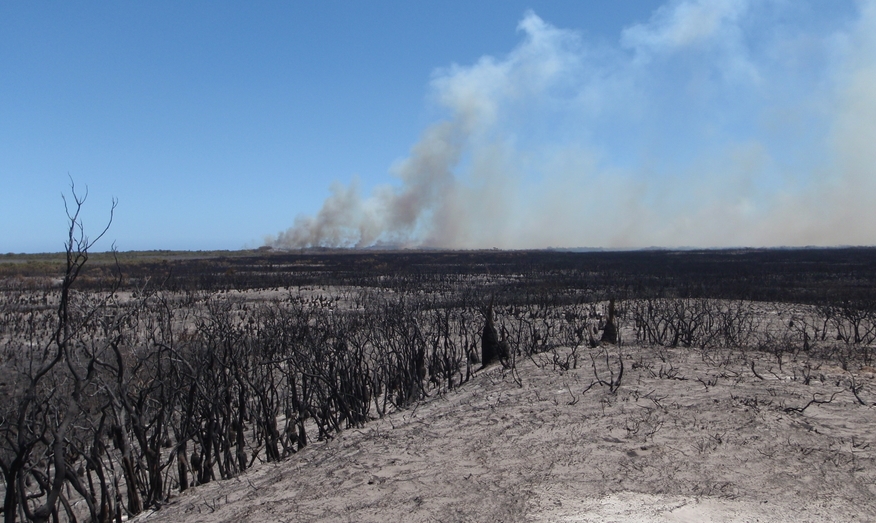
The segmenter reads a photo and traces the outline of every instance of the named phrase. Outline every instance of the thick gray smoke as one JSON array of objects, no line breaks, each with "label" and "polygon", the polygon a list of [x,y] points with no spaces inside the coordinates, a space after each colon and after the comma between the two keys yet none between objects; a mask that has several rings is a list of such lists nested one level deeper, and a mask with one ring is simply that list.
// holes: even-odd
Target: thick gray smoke
[{"label": "thick gray smoke", "polygon": [[626,28],[617,46],[587,44],[576,32],[558,29],[529,12],[519,24],[524,40],[502,60],[486,56],[471,66],[453,66],[437,71],[432,82],[433,99],[447,111],[447,119],[427,128],[407,159],[392,169],[402,184],[380,188],[364,198],[356,185],[333,184],[332,193],[315,217],[302,217],[269,244],[290,248],[317,246],[363,247],[378,244],[455,248],[630,247],[876,244],[876,106],[876,1],[861,2],[857,18],[817,32],[764,22],[779,19],[792,4],[722,0],[674,1],[655,12],[649,22]]}]

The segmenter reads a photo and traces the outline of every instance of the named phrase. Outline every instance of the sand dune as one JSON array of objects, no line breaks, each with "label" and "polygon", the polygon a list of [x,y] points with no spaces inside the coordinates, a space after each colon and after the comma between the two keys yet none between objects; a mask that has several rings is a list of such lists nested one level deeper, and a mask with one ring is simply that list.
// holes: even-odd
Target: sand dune
[{"label": "sand dune", "polygon": [[[721,354],[722,365],[705,362],[699,350],[662,350],[661,358],[650,348],[622,347],[626,373],[616,394],[597,384],[584,393],[595,377],[588,354],[582,354],[577,368],[565,372],[552,367],[550,354],[518,362],[516,375],[496,366],[482,371],[465,386],[340,435],[332,441],[314,444],[283,462],[261,464],[235,479],[198,486],[175,498],[159,510],[141,514],[133,521],[154,523],[166,521],[215,522],[233,521],[370,522],[544,521],[549,522],[737,522],[876,521],[876,390],[870,377],[825,366],[812,372],[813,379],[805,385],[800,377],[803,361],[785,363],[782,369],[765,355],[745,355],[757,359],[758,378],[739,354]],[[852,376],[865,384],[859,394],[868,405],[862,407],[845,385]],[[810,404],[802,413],[790,409],[804,407],[813,398],[826,399],[838,392],[832,403]]]}]

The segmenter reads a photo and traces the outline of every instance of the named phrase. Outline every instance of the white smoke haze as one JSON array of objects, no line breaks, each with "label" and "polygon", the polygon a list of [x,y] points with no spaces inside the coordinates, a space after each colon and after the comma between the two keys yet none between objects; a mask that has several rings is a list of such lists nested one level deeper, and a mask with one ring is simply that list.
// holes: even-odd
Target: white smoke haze
[{"label": "white smoke haze", "polygon": [[876,62],[876,0],[858,3],[857,17],[816,31],[774,22],[797,3],[722,0],[673,1],[656,11],[647,23],[626,27],[615,46],[589,44],[576,32],[555,27],[530,11],[519,24],[522,42],[505,57],[484,57],[470,66],[453,65],[435,72],[431,84],[433,102],[446,111],[446,119],[427,128],[406,159],[390,169],[400,183],[381,187],[365,197],[354,180],[348,187],[336,182],[316,217],[298,217],[292,227],[268,243],[278,247],[362,247],[384,244],[414,247],[477,248],[744,246],[876,245]]}]

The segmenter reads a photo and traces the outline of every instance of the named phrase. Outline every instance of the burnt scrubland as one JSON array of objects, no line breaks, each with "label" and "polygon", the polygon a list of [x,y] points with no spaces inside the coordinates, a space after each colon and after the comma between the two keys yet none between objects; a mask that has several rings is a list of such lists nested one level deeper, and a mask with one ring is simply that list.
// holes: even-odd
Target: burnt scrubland
[{"label": "burnt scrubland", "polygon": [[[93,243],[83,236],[73,215],[66,254],[0,256],[0,459],[4,521],[113,521],[170,506],[194,487],[203,492],[216,481],[244,477],[264,462],[291,464],[313,446],[339,445],[351,429],[364,434],[417,418],[440,427],[438,398],[468,398],[468,405],[513,400],[531,407],[530,420],[555,407],[578,424],[578,442],[609,448],[635,443],[613,459],[593,455],[581,469],[602,469],[599,496],[628,491],[666,495],[690,493],[721,499],[748,498],[747,486],[730,471],[724,477],[702,464],[744,438],[733,422],[710,420],[711,412],[690,408],[693,398],[714,400],[714,410],[741,412],[752,426],[780,423],[807,427],[805,444],[790,436],[780,452],[775,441],[751,443],[750,459],[773,460],[792,450],[812,462],[814,487],[869,511],[874,494],[873,406],[876,396],[872,382],[876,333],[876,248],[599,252],[525,251],[299,251],[90,253]],[[520,474],[527,483],[501,482],[505,469],[471,468],[498,477],[496,485],[528,495],[501,505],[502,494],[483,487],[481,503],[503,520],[538,509],[546,519],[563,515],[543,505],[546,495],[525,487],[540,477],[569,475],[570,464]],[[813,420],[829,411],[856,421],[835,434]],[[477,444],[508,465],[515,459],[501,446],[505,433]],[[218,511],[216,498],[189,508],[205,515]],[[460,505],[445,520],[480,519]],[[438,514],[441,510],[411,496],[398,500]],[[331,519],[342,512],[300,514],[301,520]],[[525,454],[540,444],[531,438],[514,452]],[[575,454],[574,438],[552,444]],[[466,449],[468,434],[448,434]],[[539,389],[534,375],[561,392]],[[382,484],[387,478],[363,477],[362,484]],[[482,411],[468,424],[493,419]],[[486,348],[494,365],[481,368]],[[671,483],[659,478],[668,470],[677,475]],[[463,502],[475,489],[453,494]]]}]

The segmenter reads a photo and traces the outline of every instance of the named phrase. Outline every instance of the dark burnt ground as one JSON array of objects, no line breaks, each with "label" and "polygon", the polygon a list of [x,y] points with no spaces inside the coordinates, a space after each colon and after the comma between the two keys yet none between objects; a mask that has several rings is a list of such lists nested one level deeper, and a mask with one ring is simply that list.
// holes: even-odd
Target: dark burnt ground
[{"label": "dark burnt ground", "polygon": [[[846,300],[870,300],[876,289],[876,248],[836,248],[832,249],[764,249],[597,252],[528,251],[305,251],[301,252],[253,251],[119,253],[118,262],[108,253],[93,254],[79,284],[80,288],[103,289],[119,278],[123,287],[134,288],[150,282],[171,290],[236,290],[314,285],[345,285],[369,288],[404,290],[412,288],[457,289],[460,283],[520,301],[547,300],[551,305],[611,298],[623,299],[653,297],[700,297],[796,303],[817,303]],[[0,281],[5,285],[41,286],[46,279],[61,275],[61,255],[0,255]]]}]

